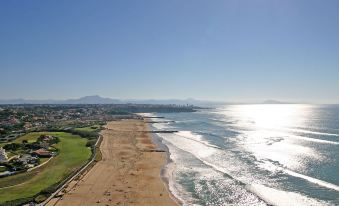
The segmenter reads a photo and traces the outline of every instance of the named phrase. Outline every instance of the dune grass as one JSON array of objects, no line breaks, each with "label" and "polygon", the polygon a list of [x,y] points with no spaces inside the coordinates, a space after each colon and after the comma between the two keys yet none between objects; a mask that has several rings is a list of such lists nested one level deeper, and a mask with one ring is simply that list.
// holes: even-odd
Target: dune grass
[{"label": "dune grass", "polygon": [[42,134],[56,136],[60,138],[60,142],[55,147],[59,150],[59,154],[42,167],[32,171],[0,179],[0,188],[15,185],[17,185],[9,188],[0,189],[0,203],[12,200],[32,197],[41,191],[59,182],[72,172],[82,166],[90,158],[91,150],[85,146],[88,139],[81,138],[80,136],[62,132],[34,132],[36,133],[31,133],[19,138],[16,141],[20,142],[25,139],[29,141],[34,140]]}]

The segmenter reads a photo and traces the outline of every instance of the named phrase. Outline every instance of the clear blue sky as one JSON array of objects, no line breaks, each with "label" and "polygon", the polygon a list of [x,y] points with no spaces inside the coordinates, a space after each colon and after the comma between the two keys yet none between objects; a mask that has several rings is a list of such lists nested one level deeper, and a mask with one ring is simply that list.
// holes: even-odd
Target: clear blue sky
[{"label": "clear blue sky", "polygon": [[143,99],[152,98],[189,98],[231,101],[253,101],[269,99],[332,103],[339,103],[339,0],[333,0],[203,0],[134,0],[92,1],[82,0],[1,0],[0,8],[0,99],[20,98],[39,99],[56,99],[73,98],[95,94],[107,97]]}]

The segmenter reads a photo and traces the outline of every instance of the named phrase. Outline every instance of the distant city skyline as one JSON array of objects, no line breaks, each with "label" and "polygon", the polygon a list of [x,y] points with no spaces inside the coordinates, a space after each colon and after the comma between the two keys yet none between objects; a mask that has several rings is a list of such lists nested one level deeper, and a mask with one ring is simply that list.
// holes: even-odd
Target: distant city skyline
[{"label": "distant city skyline", "polygon": [[68,1],[64,0],[56,1],[37,0],[33,1],[0,1],[0,99],[15,99],[20,98],[37,100],[46,99],[69,99],[92,95],[121,99],[193,99],[230,102],[256,102],[270,99],[291,102],[324,103],[339,103],[339,1],[333,0],[324,1],[308,0],[247,0],[243,1],[229,0],[204,1],[200,0],[144,1],[94,1],[82,0]]}]

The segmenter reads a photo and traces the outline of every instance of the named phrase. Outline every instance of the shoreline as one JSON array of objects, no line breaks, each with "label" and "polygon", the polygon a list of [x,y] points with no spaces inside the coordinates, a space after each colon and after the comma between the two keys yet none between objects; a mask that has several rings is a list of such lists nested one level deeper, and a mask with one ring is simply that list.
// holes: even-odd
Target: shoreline
[{"label": "shoreline", "polygon": [[148,124],[143,120],[135,120],[130,119],[124,120],[108,122],[105,130],[102,131],[103,139],[99,149],[102,153],[102,160],[98,162],[87,172],[71,183],[62,191],[58,194],[56,198],[47,205],[130,205],[153,206],[160,205],[169,206],[180,205],[177,200],[170,191],[162,176],[162,172],[167,162],[168,153],[162,152],[153,152],[157,147],[152,139]]},{"label": "shoreline", "polygon": [[[170,189],[169,180],[170,176],[169,174],[173,169],[170,172],[169,169],[170,164],[174,164],[174,163],[170,158],[170,154],[171,154],[168,147],[161,141],[161,137],[155,133],[151,133],[150,136],[153,143],[154,144],[160,149],[164,150],[166,154],[166,159],[165,163],[161,168],[160,173],[160,177],[166,187],[167,191],[168,191],[169,195],[178,206],[182,206],[183,204],[183,202],[178,198],[174,195]],[[152,124],[154,123],[147,122],[146,123],[150,129],[149,130],[155,129],[154,128]]]}]

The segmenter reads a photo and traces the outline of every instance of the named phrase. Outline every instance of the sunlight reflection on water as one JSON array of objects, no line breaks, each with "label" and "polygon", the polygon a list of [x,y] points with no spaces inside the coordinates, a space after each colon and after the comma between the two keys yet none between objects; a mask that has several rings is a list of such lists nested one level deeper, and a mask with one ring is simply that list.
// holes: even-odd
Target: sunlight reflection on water
[{"label": "sunlight reflection on water", "polygon": [[303,170],[305,165],[305,160],[310,158],[320,160],[321,156],[316,154],[314,150],[306,145],[300,144],[301,142],[305,141],[305,138],[294,135],[292,131],[298,128],[303,128],[307,127],[307,121],[312,114],[312,106],[306,105],[275,104],[273,105],[237,105],[229,107],[221,112],[229,119],[235,119],[238,121],[232,126],[243,132],[236,137],[235,141],[244,148],[249,151],[258,159],[264,159],[268,157],[272,160],[277,161],[282,165],[291,169],[298,169]]}]

